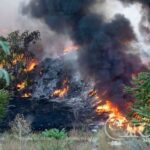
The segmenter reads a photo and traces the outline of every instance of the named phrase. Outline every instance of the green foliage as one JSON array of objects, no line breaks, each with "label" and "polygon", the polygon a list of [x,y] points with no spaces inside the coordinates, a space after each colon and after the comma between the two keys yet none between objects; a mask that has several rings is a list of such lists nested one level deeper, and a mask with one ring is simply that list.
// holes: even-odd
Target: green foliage
[{"label": "green foliage", "polygon": [[3,40],[0,40],[0,46],[7,56],[8,55],[10,54],[10,47],[8,42]]},{"label": "green foliage", "polygon": [[67,137],[67,132],[66,134],[65,130],[58,131],[60,130],[57,129],[49,129],[51,130],[46,130],[42,132],[42,134],[44,137],[58,139],[56,140],[65,139],[63,138]]},{"label": "green foliage", "polygon": [[[0,53],[1,57],[1,59],[5,58],[5,56],[10,54],[10,48],[9,44],[5,39],[1,37],[0,40],[0,46],[3,51]],[[8,73],[5,69],[0,68],[0,77],[1,79],[6,81],[6,86],[9,86],[10,82],[10,79]]]},{"label": "green foliage", "polygon": [[[2,50],[0,54],[1,56],[0,55],[0,60],[4,59],[2,58],[7,58],[5,56],[10,54],[10,48],[9,44],[5,39],[1,37],[0,40],[0,47]],[[6,81],[6,82],[7,87],[10,83],[10,79],[8,73],[5,69],[0,68],[0,77],[1,79]],[[4,62],[3,60],[2,64]]]},{"label": "green foliage", "polygon": [[10,82],[10,80],[8,72],[4,69],[0,68],[0,78],[5,80],[6,82],[6,86],[9,86]]},{"label": "green foliage", "polygon": [[15,31],[11,33],[10,33],[7,38],[7,39],[10,44],[12,49],[16,51],[24,50],[23,51],[26,49],[27,50],[28,48],[30,43],[34,43],[38,40],[40,39],[40,32],[38,31],[34,31],[32,32],[26,31],[22,33],[19,32],[19,31]]},{"label": "green foliage", "polygon": [[[141,73],[140,73],[135,77],[132,80],[132,86],[128,87],[125,88],[125,91],[130,94],[135,98],[135,101],[131,108],[131,111],[128,116],[132,119],[133,123],[136,124],[142,123],[146,124],[146,127],[145,132],[150,132],[150,72],[143,72]],[[134,117],[136,113],[136,115],[137,116],[138,114],[138,118]]]},{"label": "green foliage", "polygon": [[[7,87],[9,85],[9,88],[13,90],[16,90],[16,87],[18,83],[22,82],[23,79],[27,80],[28,76],[28,71],[25,71],[25,70],[29,64],[32,59],[36,59],[34,55],[29,49],[30,44],[35,43],[40,39],[40,35],[39,31],[34,31],[32,32],[26,31],[22,33],[18,32],[20,31],[17,31],[10,33],[6,38],[1,36],[0,39],[0,67],[5,69],[0,71],[0,77],[2,76],[3,78],[2,82],[0,79],[0,88],[4,88],[5,87],[4,82],[3,80],[6,80]],[[9,72],[9,76],[11,80],[11,85],[8,79],[8,74]],[[7,74],[6,71],[7,69],[7,73],[8,72]]]},{"label": "green foliage", "polygon": [[8,104],[10,96],[8,92],[9,91],[1,90],[0,91],[0,118],[1,120],[4,116],[6,111],[6,107]]}]

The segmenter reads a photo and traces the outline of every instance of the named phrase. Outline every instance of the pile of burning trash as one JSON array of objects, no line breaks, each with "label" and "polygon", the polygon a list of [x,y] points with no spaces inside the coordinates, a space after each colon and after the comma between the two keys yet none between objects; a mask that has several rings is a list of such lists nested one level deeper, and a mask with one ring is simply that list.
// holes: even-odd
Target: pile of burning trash
[{"label": "pile of burning trash", "polygon": [[[7,110],[6,116],[0,126],[2,130],[3,129],[8,128],[10,122],[14,119],[17,114],[23,114],[31,123],[33,130],[41,130],[49,128],[71,128],[75,126],[80,127],[84,123],[88,121],[89,124],[96,120],[97,121],[109,119],[109,124],[128,131],[129,132],[141,132],[144,130],[144,126],[132,127],[132,123],[128,120],[117,104],[110,101],[112,100],[102,99],[101,95],[105,95],[106,92],[101,93],[98,88],[96,89],[95,83],[91,81],[83,80],[80,73],[75,59],[68,60],[69,54],[74,55],[78,51],[78,46],[72,46],[64,50],[64,55],[57,58],[46,58],[43,60],[38,60],[32,52],[28,51],[24,51],[28,46],[26,42],[27,41],[30,43],[34,38],[36,39],[37,33],[31,33],[32,36],[30,36],[27,31],[26,35],[21,35],[21,37],[24,37],[24,47],[23,49],[12,44],[13,51],[12,56],[8,59],[11,61],[5,60],[0,61],[0,66],[5,67],[9,71],[11,76],[12,82],[8,89],[12,92],[12,99],[9,104]],[[13,33],[10,37],[10,39],[16,36],[19,37],[18,33]],[[124,105],[125,109],[129,109]],[[19,49],[21,51],[16,51]]]},{"label": "pile of burning trash", "polygon": [[34,57],[28,61],[25,69],[21,73],[19,78],[12,83],[12,88],[13,95],[8,107],[6,116],[0,126],[2,130],[8,128],[9,128],[9,123],[14,119],[17,114],[23,114],[31,123],[33,130],[40,130],[48,128],[72,128],[75,124],[79,127],[88,119],[95,113],[92,105],[92,97],[88,97],[89,84],[81,80],[79,72],[75,71],[73,66],[68,66],[65,59],[66,55],[56,58],[47,58],[41,61]]}]

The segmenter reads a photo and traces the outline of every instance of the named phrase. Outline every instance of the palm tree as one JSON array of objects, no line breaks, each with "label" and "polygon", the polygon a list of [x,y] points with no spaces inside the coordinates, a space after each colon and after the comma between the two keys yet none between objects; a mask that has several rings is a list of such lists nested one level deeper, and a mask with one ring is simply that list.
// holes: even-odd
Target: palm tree
[{"label": "palm tree", "polygon": [[[10,82],[9,74],[8,73],[4,68],[0,68],[0,78],[5,80],[6,82],[6,86],[9,86]],[[4,51],[5,55],[10,55],[10,50],[9,43],[6,41],[2,39],[0,41],[0,46],[3,51]]]},{"label": "palm tree", "polygon": [[6,86],[9,86],[10,82],[9,74],[8,73],[5,69],[1,68],[0,69],[0,78],[5,80],[6,82]]}]

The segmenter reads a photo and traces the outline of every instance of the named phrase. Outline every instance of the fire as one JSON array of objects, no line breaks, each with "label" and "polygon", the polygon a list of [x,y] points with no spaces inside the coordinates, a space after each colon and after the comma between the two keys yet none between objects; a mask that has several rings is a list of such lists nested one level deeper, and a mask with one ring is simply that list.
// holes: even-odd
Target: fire
[{"label": "fire", "polygon": [[24,54],[19,54],[21,55],[16,55],[14,58],[14,60],[12,60],[12,64],[14,65],[18,64],[16,63],[19,62],[23,60],[24,58]]},{"label": "fire", "polygon": [[75,45],[70,45],[72,46],[69,46],[65,48],[64,49],[64,54],[68,53],[72,51],[75,51],[79,49],[79,47]]},{"label": "fire", "polygon": [[64,80],[63,83],[63,85],[61,89],[59,89],[55,90],[52,94],[53,98],[54,96],[57,97],[64,97],[68,92],[69,91],[68,80]]},{"label": "fire", "polygon": [[32,94],[30,93],[25,93],[21,96],[24,98],[27,98],[32,96]]},{"label": "fire", "polygon": [[89,92],[88,95],[90,97],[95,97],[97,99],[95,100],[100,100],[100,97],[98,95],[96,90],[93,90]]},{"label": "fire", "polygon": [[108,113],[108,114],[110,121],[109,123],[111,124],[115,124],[113,123],[116,122],[116,119],[118,123],[114,125],[116,125],[116,127],[126,129],[129,133],[133,133],[135,134],[141,132],[145,131],[144,130],[144,125],[136,126],[135,126],[125,117],[123,113],[120,112],[119,108],[110,101],[106,101],[106,103],[102,105],[97,107],[96,110],[97,113]]},{"label": "fire", "polygon": [[103,105],[97,107],[96,112],[99,113],[105,113],[109,112],[109,117],[111,118],[112,117],[116,117],[117,115],[117,118],[122,118],[120,119],[124,118],[122,114],[118,108],[112,103],[109,101],[105,101],[107,102]]},{"label": "fire", "polygon": [[138,133],[143,132],[145,128],[144,125],[134,126],[120,110],[118,107],[109,100],[107,100],[104,104],[103,102],[100,98],[99,95],[98,95],[96,90],[94,90],[88,93],[89,96],[94,96],[96,100],[100,101],[99,104],[99,105],[96,109],[96,111],[98,114],[107,113],[109,118],[108,117],[109,121],[109,124],[114,125],[114,123],[116,127],[119,128],[127,130],[130,133],[134,133],[134,134]]},{"label": "fire", "polygon": [[26,68],[25,71],[28,72],[32,71],[38,64],[38,61],[35,59],[31,59],[33,60],[29,61],[29,63],[28,63]]},{"label": "fire", "polygon": [[17,83],[17,87],[18,91],[19,91],[25,88],[26,86],[26,82],[24,81],[22,82],[18,84]]}]

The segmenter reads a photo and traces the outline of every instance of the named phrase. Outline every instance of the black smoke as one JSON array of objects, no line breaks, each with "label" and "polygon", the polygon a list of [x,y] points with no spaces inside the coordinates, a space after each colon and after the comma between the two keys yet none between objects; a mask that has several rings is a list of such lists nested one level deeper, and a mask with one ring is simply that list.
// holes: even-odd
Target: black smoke
[{"label": "black smoke", "polygon": [[123,107],[124,103],[127,98],[123,91],[123,86],[126,84],[130,84],[131,75],[140,71],[143,67],[139,57],[135,54],[129,52],[130,48],[129,47],[130,42],[135,41],[136,39],[129,21],[122,15],[118,15],[110,22],[105,23],[105,19],[102,15],[98,15],[90,12],[89,7],[97,1],[95,0],[35,0],[31,0],[30,4],[24,8],[23,13],[30,13],[34,17],[43,20],[51,29],[59,34],[69,34],[72,39],[76,44],[80,46],[79,57],[79,64],[81,71],[85,77],[91,77],[95,79],[96,87],[99,92],[99,95],[105,100],[109,99]]},{"label": "black smoke", "polygon": [[148,9],[150,9],[150,0],[119,0],[125,3],[133,3],[137,2],[142,4],[143,6],[147,6]]}]

